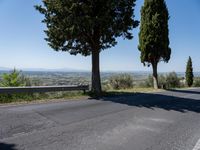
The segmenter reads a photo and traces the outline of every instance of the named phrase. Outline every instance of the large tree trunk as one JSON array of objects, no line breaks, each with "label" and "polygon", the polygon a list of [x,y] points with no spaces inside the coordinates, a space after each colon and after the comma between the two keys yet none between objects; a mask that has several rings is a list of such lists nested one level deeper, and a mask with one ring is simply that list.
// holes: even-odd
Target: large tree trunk
[{"label": "large tree trunk", "polygon": [[92,52],[92,85],[91,90],[95,95],[96,96],[100,96],[102,91],[101,86],[100,72],[99,59],[100,52],[99,50],[95,50],[93,51]]},{"label": "large tree trunk", "polygon": [[152,62],[153,74],[153,83],[154,89],[158,89],[158,79],[157,68],[157,64],[159,63],[155,62],[153,64]]}]

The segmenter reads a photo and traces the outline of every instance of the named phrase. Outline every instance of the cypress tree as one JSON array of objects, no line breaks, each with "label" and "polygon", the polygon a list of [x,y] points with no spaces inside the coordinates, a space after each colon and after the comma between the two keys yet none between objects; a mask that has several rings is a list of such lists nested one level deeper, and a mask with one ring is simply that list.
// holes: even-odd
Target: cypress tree
[{"label": "cypress tree", "polygon": [[193,76],[194,78],[193,72],[192,61],[191,57],[189,57],[186,68],[186,82],[189,87],[191,87],[193,84]]},{"label": "cypress tree", "polygon": [[112,47],[117,44],[117,38],[122,36],[125,39],[133,39],[132,30],[138,26],[139,22],[134,19],[134,8],[136,0],[43,0],[43,5],[37,5],[36,8],[40,13],[44,15],[45,19],[42,21],[47,25],[47,30],[45,30],[47,37],[46,39],[48,43],[54,50],[59,51],[67,51],[73,55],[80,54],[84,56],[92,55],[92,90],[96,95],[100,95],[101,91],[100,70],[99,63],[100,52],[104,50]]},{"label": "cypress tree", "polygon": [[149,66],[152,65],[153,71],[153,80],[154,84],[153,84],[155,89],[158,89],[158,83],[157,66],[160,61],[168,62],[170,58],[171,52],[169,45],[170,44],[168,35],[169,35],[168,23],[169,17],[168,10],[166,4],[164,0],[145,0],[144,4],[141,9],[141,20],[139,38],[139,44],[138,48],[141,53],[141,62],[145,65]]}]

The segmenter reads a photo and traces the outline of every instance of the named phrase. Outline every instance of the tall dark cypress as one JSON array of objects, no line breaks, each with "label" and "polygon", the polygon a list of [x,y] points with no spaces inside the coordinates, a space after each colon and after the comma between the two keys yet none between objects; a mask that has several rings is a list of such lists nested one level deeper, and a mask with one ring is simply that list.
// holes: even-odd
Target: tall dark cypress
[{"label": "tall dark cypress", "polygon": [[189,57],[186,68],[186,75],[185,73],[186,78],[186,82],[189,87],[191,87],[193,84],[193,76],[194,78],[193,71],[192,61],[191,57]]},{"label": "tall dark cypress", "polygon": [[169,34],[168,23],[169,17],[168,10],[166,4],[164,0],[145,0],[144,4],[141,9],[141,20],[139,38],[139,44],[138,48],[141,53],[141,62],[145,65],[149,66],[152,65],[153,71],[153,80],[154,84],[153,84],[155,89],[158,89],[158,83],[157,66],[160,61],[168,62],[170,60],[171,50],[169,46],[170,42],[169,41]]}]

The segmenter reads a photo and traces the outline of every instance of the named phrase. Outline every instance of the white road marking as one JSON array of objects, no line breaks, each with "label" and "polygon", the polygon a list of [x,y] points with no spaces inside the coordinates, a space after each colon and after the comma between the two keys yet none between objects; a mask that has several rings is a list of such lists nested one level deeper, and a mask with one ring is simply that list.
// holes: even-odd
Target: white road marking
[{"label": "white road marking", "polygon": [[200,150],[200,138],[193,149],[194,150]]}]

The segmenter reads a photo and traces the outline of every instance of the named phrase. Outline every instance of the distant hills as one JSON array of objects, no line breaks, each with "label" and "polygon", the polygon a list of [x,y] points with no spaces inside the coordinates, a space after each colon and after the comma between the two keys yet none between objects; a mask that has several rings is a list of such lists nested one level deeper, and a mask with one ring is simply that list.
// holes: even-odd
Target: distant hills
[{"label": "distant hills", "polygon": [[84,72],[84,70],[73,69],[69,68],[65,68],[55,69],[51,69],[37,68],[25,68],[20,70],[27,71],[35,71],[39,72],[37,71],[42,72]]},{"label": "distant hills", "polygon": [[[38,68],[16,68],[16,69],[24,71],[29,71],[44,72],[84,72],[88,70],[82,70],[67,68],[53,69]],[[13,70],[13,68],[0,67],[0,71],[9,71]]]},{"label": "distant hills", "polygon": [[0,70],[3,71],[7,71],[12,70],[12,69],[4,67],[0,67]]},{"label": "distant hills", "polygon": [[[89,70],[74,69],[68,68],[52,69],[36,68],[16,68],[19,70],[26,72],[53,72],[51,73],[56,72],[92,72]],[[152,74],[152,72],[146,71],[102,71],[102,73],[111,73],[115,74],[120,73],[128,73],[132,74],[132,73],[136,75],[148,75]],[[1,67],[0,68],[0,73],[9,71],[13,70],[13,68]],[[178,75],[179,76],[183,77],[185,76],[185,72],[176,72]],[[200,77],[200,72],[194,72],[194,75]],[[168,72],[159,72],[159,74],[166,74],[170,72]]]}]

